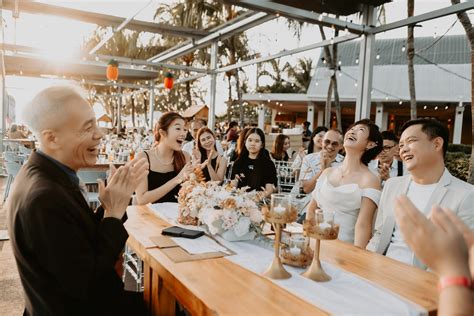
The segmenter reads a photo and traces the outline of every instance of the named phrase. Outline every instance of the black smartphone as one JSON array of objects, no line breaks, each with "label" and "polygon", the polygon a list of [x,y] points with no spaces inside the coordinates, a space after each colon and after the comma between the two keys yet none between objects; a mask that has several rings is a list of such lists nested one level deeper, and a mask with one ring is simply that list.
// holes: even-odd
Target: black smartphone
[{"label": "black smartphone", "polygon": [[182,233],[180,237],[188,238],[193,239],[195,239],[199,237],[204,235],[204,232],[202,231],[193,230],[185,229]]},{"label": "black smartphone", "polygon": [[204,232],[202,231],[186,229],[176,226],[172,226],[162,230],[162,235],[165,235],[175,237],[180,237],[194,239],[204,235]]},{"label": "black smartphone", "polygon": [[170,226],[172,227],[168,227],[162,230],[162,235],[164,235],[176,237],[180,237],[183,231],[183,228],[176,226]]}]

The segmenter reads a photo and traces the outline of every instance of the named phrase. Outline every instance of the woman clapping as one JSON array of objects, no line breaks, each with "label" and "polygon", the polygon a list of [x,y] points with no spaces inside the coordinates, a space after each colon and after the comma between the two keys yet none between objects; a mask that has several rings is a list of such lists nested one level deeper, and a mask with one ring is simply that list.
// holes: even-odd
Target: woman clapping
[{"label": "woman clapping", "polygon": [[208,127],[203,127],[196,133],[196,148],[193,149],[193,159],[196,165],[200,166],[207,181],[223,181],[225,175],[227,164],[227,160],[222,155],[218,154],[216,147],[216,139],[213,132]]}]

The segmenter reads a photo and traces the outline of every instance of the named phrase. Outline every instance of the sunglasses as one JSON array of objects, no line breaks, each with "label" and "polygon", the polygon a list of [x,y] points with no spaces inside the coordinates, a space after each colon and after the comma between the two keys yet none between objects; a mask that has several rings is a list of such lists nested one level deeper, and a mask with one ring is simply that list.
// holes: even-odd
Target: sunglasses
[{"label": "sunglasses", "polygon": [[337,147],[339,146],[339,142],[336,141],[332,142],[329,140],[324,140],[323,144],[324,142],[324,146],[325,145],[327,146],[332,145],[332,147]]}]

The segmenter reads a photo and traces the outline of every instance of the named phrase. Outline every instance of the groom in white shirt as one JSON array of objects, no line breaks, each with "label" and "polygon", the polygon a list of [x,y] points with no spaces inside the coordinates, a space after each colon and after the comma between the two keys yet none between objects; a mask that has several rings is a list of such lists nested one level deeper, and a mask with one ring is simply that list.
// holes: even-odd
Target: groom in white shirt
[{"label": "groom in white shirt", "polygon": [[433,205],[449,208],[465,223],[472,229],[474,225],[474,186],[452,176],[445,167],[444,159],[447,149],[449,133],[446,127],[436,120],[432,119],[418,119],[407,122],[402,128],[402,133],[399,145],[400,149],[400,155],[410,174],[400,177],[389,178],[384,186],[379,207],[373,236],[368,245],[367,249],[381,253],[396,260],[426,269],[415,257],[413,253],[406,243],[394,220],[394,211],[395,199],[402,194],[407,195],[417,208],[427,216],[429,216]]}]

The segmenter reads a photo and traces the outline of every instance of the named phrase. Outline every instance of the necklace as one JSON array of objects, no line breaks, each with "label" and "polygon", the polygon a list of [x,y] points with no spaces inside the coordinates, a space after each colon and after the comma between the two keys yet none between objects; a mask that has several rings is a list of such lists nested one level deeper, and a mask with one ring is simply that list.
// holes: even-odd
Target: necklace
[{"label": "necklace", "polygon": [[155,152],[155,156],[156,154],[157,159],[160,163],[161,164],[165,165],[169,165],[173,164],[174,160],[174,155],[169,162],[163,162],[164,158],[163,160],[158,153],[158,151],[156,148]]}]

